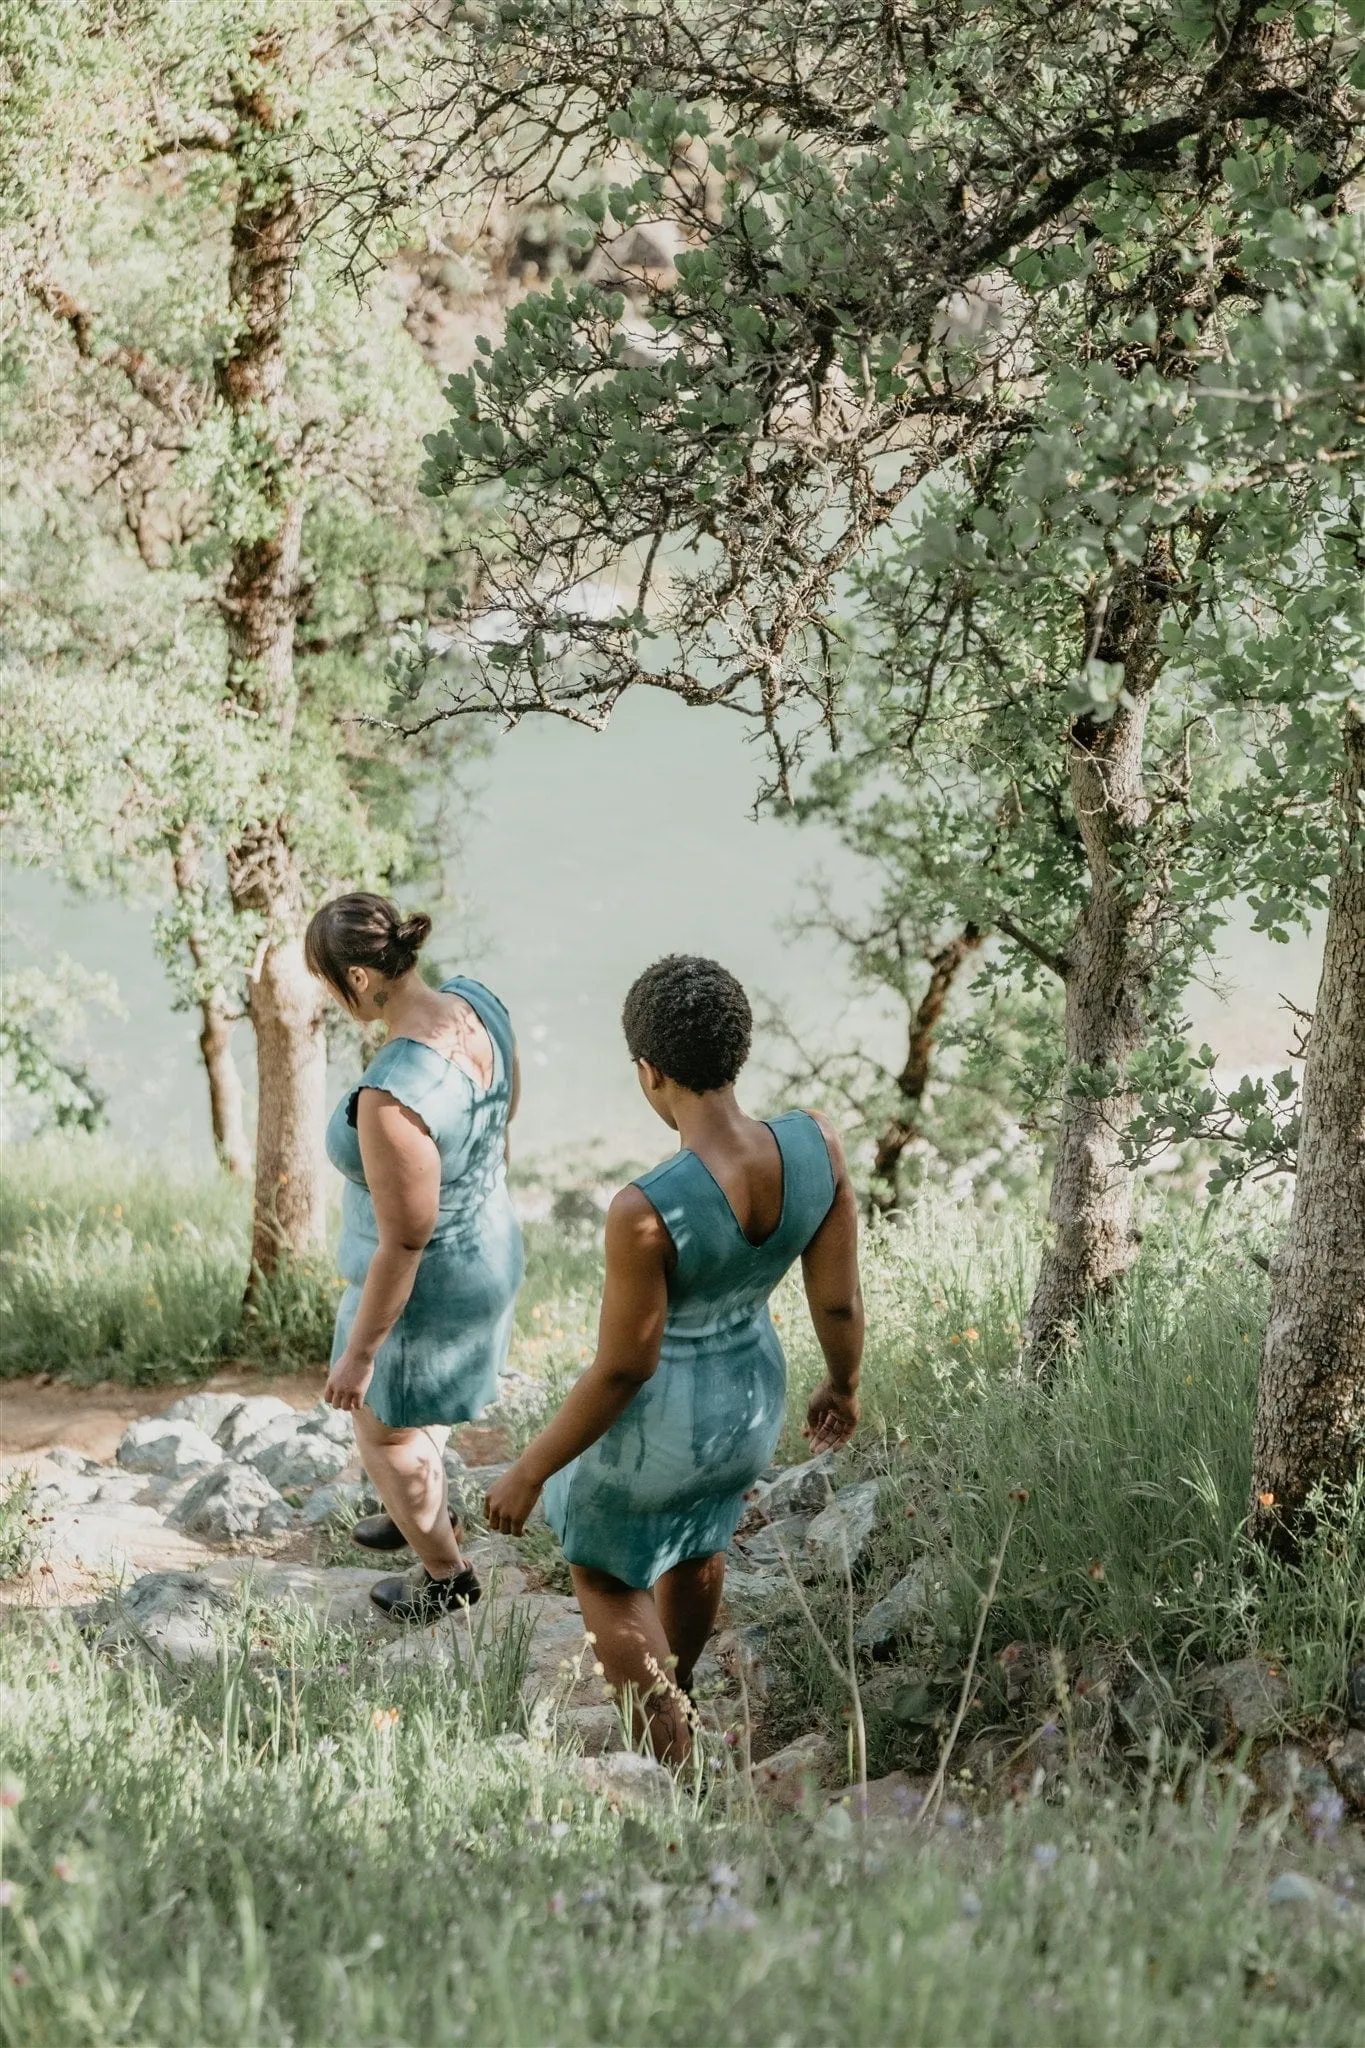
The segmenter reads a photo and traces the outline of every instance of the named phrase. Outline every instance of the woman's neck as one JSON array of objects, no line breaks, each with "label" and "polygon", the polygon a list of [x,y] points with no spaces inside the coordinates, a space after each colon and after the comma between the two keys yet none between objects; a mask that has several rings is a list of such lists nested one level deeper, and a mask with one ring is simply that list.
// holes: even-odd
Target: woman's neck
[{"label": "woman's neck", "polygon": [[385,992],[388,999],[380,1011],[389,1037],[423,1035],[422,1027],[438,1020],[441,1015],[439,1001],[414,969],[407,975],[391,983]]},{"label": "woman's neck", "polygon": [[740,1137],[753,1121],[738,1104],[733,1087],[700,1093],[682,1095],[672,1104],[681,1145],[688,1150],[703,1151],[709,1147],[722,1149]]}]

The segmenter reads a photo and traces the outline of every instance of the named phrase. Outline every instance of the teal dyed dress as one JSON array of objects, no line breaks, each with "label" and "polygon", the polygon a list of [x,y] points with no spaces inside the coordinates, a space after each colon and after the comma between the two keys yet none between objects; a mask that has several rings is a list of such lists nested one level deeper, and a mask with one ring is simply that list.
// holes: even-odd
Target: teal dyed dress
[{"label": "teal dyed dress", "polygon": [[366,1185],[356,1124],[357,1097],[363,1087],[392,1094],[422,1120],[440,1153],[441,1179],[437,1225],[421,1256],[410,1299],[377,1356],[366,1405],[390,1428],[467,1421],[494,1399],[509,1345],[514,1305],[524,1270],[521,1230],[505,1183],[505,1142],[512,1095],[514,1040],[509,1015],[500,1001],[478,982],[455,977],[440,992],[461,996],[482,1020],[493,1047],[493,1075],[488,1088],[422,1041],[399,1037],[385,1043],[331,1117],[326,1139],[327,1157],[345,1178],[338,1264],[347,1285],[337,1315],[332,1362],[344,1352],[378,1236],[374,1205]]},{"label": "teal dyed dress", "polygon": [[727,1549],[743,1510],[743,1496],[772,1460],[785,1409],[786,1363],[768,1308],[770,1294],[810,1242],[833,1204],[835,1180],[825,1136],[812,1117],[795,1111],[769,1123],[783,1158],[783,1193],[779,1225],[759,1247],[747,1240],[723,1190],[697,1155],[684,1149],[636,1182],[666,1225],[677,1261],[668,1284],[668,1313],[658,1368],[609,1431],[550,1480],[544,1489],[544,1509],[569,1561],[604,1571],[635,1588],[648,1588],[677,1563]]}]

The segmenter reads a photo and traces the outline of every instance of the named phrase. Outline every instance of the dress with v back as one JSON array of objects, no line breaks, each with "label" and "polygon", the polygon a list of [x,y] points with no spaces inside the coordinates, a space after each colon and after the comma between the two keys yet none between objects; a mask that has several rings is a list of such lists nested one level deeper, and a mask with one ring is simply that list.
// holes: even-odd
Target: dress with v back
[{"label": "dress with v back", "polygon": [[459,996],[483,1023],[493,1049],[493,1072],[487,1088],[429,1044],[401,1036],[387,1041],[333,1113],[325,1139],[329,1160],[345,1176],[338,1264],[347,1285],[338,1312],[332,1351],[333,1364],[344,1352],[379,1235],[373,1201],[366,1184],[356,1122],[359,1090],[371,1087],[391,1095],[421,1119],[441,1155],[437,1226],[422,1252],[409,1300],[378,1353],[366,1403],[383,1424],[400,1427],[469,1421],[494,1399],[508,1350],[515,1299],[524,1271],[521,1230],[506,1186],[505,1155],[515,1051],[511,1022],[500,1000],[479,983],[459,976],[442,984],[441,993]]},{"label": "dress with v back", "polygon": [[786,1364],[767,1304],[774,1289],[814,1236],[832,1205],[836,1181],[821,1126],[803,1112],[792,1112],[768,1124],[780,1150],[783,1172],[782,1206],[777,1228],[758,1246],[747,1239],[724,1192],[697,1154],[684,1149],[636,1182],[667,1228],[676,1254],[658,1369],[604,1435],[546,1483],[545,1511],[569,1562],[602,1570],[634,1588],[648,1588],[677,1563],[727,1549],[743,1510],[743,1496],[772,1460],[784,1415]]}]

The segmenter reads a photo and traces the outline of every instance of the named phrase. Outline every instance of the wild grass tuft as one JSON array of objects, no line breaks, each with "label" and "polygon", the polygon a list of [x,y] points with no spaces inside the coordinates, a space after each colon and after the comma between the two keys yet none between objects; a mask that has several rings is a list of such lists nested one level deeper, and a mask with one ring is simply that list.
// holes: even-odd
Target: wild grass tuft
[{"label": "wild grass tuft", "polygon": [[388,2048],[395,2042],[498,2048],[679,2048],[901,2041],[923,2048],[1191,2048],[1217,2042],[1354,2048],[1365,1998],[1365,1953],[1350,1904],[1333,1904],[1340,1849],[1305,1849],[1307,1904],[1276,1904],[1277,1826],[1247,1829],[1235,1781],[1177,1803],[1157,1776],[1124,1799],[1032,1803],[983,1827],[952,1807],[932,1837],[859,1836],[846,1815],[770,1827],[678,1800],[618,1812],[550,1748],[507,1735],[488,1740],[469,1687],[446,1668],[402,1668],[305,1619],[244,1611],[227,1629],[222,1660],[189,1676],[98,1656],[71,1631],[28,1618],[0,1635],[4,1940],[0,2024],[16,2048],[114,2048],[114,2043],[192,2041],[204,2048]]}]

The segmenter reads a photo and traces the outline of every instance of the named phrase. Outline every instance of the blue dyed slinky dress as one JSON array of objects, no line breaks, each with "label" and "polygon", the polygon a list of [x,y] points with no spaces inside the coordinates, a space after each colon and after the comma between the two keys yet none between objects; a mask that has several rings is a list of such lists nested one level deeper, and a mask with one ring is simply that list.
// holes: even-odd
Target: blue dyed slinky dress
[{"label": "blue dyed slinky dress", "polygon": [[499,999],[477,982],[459,976],[443,984],[441,992],[460,996],[482,1020],[493,1047],[493,1077],[487,1089],[428,1044],[401,1036],[386,1042],[332,1115],[325,1140],[329,1160],[345,1177],[338,1264],[347,1286],[339,1308],[332,1350],[333,1363],[345,1350],[378,1236],[374,1205],[365,1181],[356,1122],[356,1100],[362,1088],[382,1089],[421,1118],[440,1153],[441,1179],[437,1225],[422,1253],[410,1299],[378,1353],[366,1404],[390,1428],[461,1422],[475,1417],[496,1395],[498,1377],[506,1361],[515,1301],[524,1270],[521,1230],[505,1182],[505,1146],[512,1091],[514,1040],[509,1016]]},{"label": "blue dyed slinky dress", "polygon": [[727,1549],[743,1510],[743,1496],[772,1460],[783,1418],[786,1386],[785,1358],[768,1309],[769,1296],[812,1239],[832,1206],[835,1184],[826,1138],[812,1117],[795,1111],[769,1123],[783,1158],[783,1195],[779,1225],[760,1246],[748,1241],[723,1190],[697,1155],[684,1149],[636,1182],[663,1220],[676,1252],[676,1265],[668,1284],[668,1313],[658,1368],[606,1434],[546,1483],[544,1508],[570,1562],[599,1569],[635,1588],[647,1588],[679,1562]]}]

